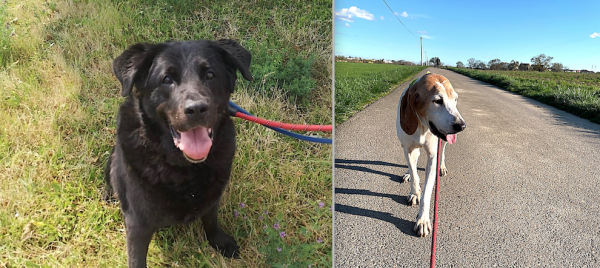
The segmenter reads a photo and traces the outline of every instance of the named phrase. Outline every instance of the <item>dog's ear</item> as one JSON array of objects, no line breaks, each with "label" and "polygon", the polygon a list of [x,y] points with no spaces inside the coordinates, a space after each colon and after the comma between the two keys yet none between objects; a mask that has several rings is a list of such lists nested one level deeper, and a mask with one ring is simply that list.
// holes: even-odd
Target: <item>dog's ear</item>
[{"label": "dog's ear", "polygon": [[415,85],[412,85],[407,91],[402,98],[401,103],[400,117],[401,129],[409,135],[413,135],[417,129],[419,121],[416,114],[415,105],[419,100],[420,96],[415,91]]},{"label": "dog's ear", "polygon": [[230,39],[222,39],[217,41],[217,44],[227,52],[227,57],[231,60],[233,64],[241,73],[244,78],[249,81],[253,81],[253,78],[249,71],[251,60],[251,56],[250,52],[241,46],[235,41]]},{"label": "dog's ear", "polygon": [[121,82],[122,88],[121,94],[123,97],[129,95],[133,88],[135,81],[142,77],[144,77],[150,68],[155,54],[154,49],[156,45],[144,43],[140,43],[131,46],[113,61],[113,71],[118,80]]}]

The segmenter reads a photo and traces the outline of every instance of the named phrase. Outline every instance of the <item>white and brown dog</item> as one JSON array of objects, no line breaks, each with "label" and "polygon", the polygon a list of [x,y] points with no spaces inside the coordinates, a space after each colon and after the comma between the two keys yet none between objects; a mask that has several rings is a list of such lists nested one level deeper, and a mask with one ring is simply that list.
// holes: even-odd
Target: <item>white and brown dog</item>
[{"label": "white and brown dog", "polygon": [[[465,129],[466,125],[456,106],[458,96],[447,78],[441,75],[428,73],[415,82],[404,91],[399,104],[396,123],[397,135],[402,145],[409,169],[403,177],[403,181],[409,181],[412,176],[411,190],[408,196],[408,203],[412,205],[421,204],[414,229],[422,238],[431,232],[431,224],[429,214],[431,197],[436,175],[437,151],[438,138],[442,139],[444,144],[441,156],[440,173],[441,177],[447,173],[444,154],[446,144],[456,142],[456,133]],[[427,161],[425,191],[422,195],[417,170],[417,161],[420,154],[420,147],[424,149],[427,154]]]}]

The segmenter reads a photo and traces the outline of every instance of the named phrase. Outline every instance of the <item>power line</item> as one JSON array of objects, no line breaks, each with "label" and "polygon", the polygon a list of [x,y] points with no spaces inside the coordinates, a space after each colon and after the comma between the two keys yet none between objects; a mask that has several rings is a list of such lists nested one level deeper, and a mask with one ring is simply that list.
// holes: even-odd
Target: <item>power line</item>
[{"label": "power line", "polygon": [[383,0],[383,1],[392,13],[397,19],[406,29],[407,31],[417,38],[420,38],[418,37],[411,32],[404,24],[396,15],[396,14],[387,3],[385,0]]}]

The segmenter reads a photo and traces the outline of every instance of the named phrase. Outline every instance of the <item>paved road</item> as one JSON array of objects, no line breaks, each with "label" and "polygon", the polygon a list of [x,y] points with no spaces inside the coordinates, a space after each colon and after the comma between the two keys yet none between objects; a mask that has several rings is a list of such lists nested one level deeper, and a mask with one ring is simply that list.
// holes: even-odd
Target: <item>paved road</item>
[{"label": "paved road", "polygon": [[[436,265],[442,267],[600,267],[600,126],[532,100],[446,70],[430,69],[449,78],[459,95],[458,107],[467,124],[466,130],[458,135],[457,143],[446,148],[446,163],[450,174],[440,179],[440,194]],[[413,228],[418,209],[407,205],[406,197],[410,189],[409,183],[400,183],[400,176],[405,173],[407,166],[395,132],[396,108],[405,84],[337,127],[335,135],[335,267],[429,267],[431,236],[423,238],[416,237]],[[418,165],[420,178],[425,178],[423,151]]]}]

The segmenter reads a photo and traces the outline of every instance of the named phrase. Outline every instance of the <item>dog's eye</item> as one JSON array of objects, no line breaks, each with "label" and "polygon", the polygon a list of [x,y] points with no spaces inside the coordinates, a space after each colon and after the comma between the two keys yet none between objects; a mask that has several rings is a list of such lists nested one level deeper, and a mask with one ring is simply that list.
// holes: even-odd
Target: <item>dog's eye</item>
[{"label": "dog's eye", "polygon": [[206,73],[206,79],[209,80],[214,78],[215,76],[213,72],[210,71]]},{"label": "dog's eye", "polygon": [[434,100],[434,103],[441,105],[443,105],[444,101],[443,103],[443,99],[438,99]]},{"label": "dog's eye", "polygon": [[162,81],[163,84],[171,84],[173,83],[172,79],[168,76],[165,76]]}]

